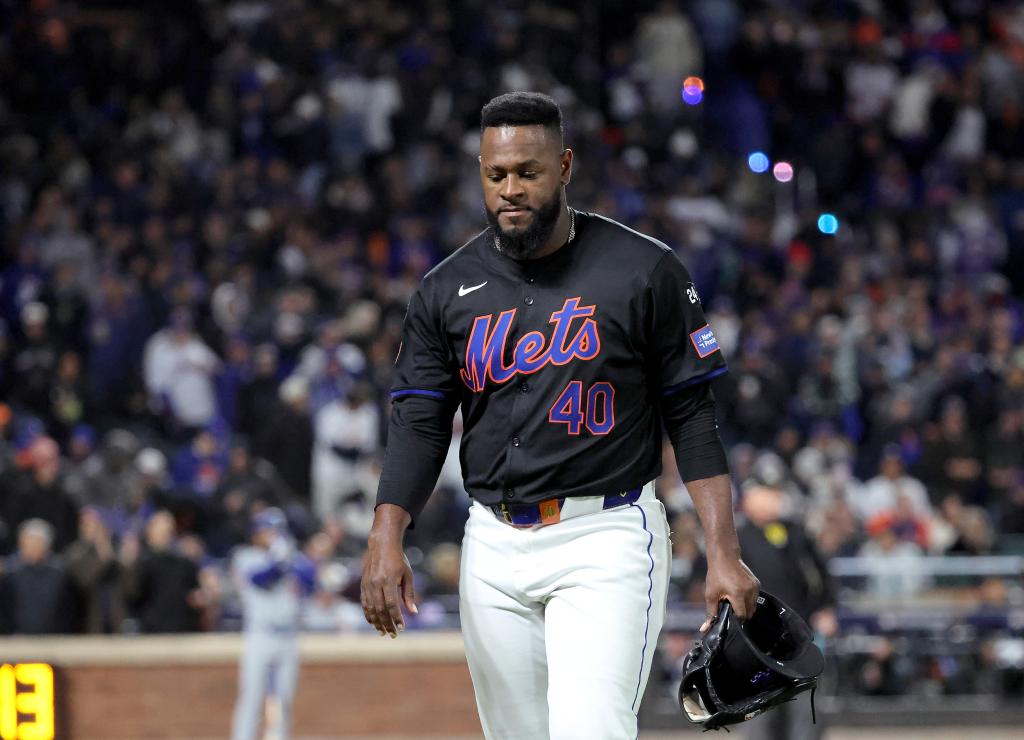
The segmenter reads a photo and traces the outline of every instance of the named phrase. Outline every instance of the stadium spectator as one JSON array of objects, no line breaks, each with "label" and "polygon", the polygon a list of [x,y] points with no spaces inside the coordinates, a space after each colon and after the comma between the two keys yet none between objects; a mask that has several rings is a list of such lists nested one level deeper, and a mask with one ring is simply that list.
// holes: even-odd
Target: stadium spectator
[{"label": "stadium spectator", "polygon": [[763,589],[777,596],[803,616],[813,626],[821,625],[823,634],[830,637],[835,631],[835,588],[824,561],[813,540],[798,521],[794,521],[787,511],[787,494],[780,485],[757,478],[744,481],[741,508],[743,519],[738,529],[742,550],[751,560],[755,574],[761,580]]},{"label": "stadium spectator", "polygon": [[877,475],[866,482],[858,495],[850,500],[862,521],[868,522],[875,517],[896,509],[900,497],[905,498],[918,517],[926,518],[930,516],[932,507],[926,489],[920,481],[906,473],[901,451],[898,446],[892,445],[884,449]]},{"label": "stadium spectator", "polygon": [[153,514],[146,525],[143,547],[134,546],[121,551],[125,569],[125,588],[126,601],[138,621],[139,631],[146,633],[170,633],[191,632],[199,630],[198,564],[179,552],[175,537],[175,522],[169,511],[161,510]]},{"label": "stadium spectator", "polygon": [[317,412],[314,420],[315,438],[313,457],[313,509],[317,516],[324,519],[337,513],[340,502],[353,494],[361,493],[367,502],[376,491],[360,491],[359,470],[380,445],[379,413],[365,385],[355,385],[344,398],[328,403]]},{"label": "stadium spectator", "polygon": [[1004,533],[1014,535],[1024,535],[1024,473],[1020,473],[1016,478],[1003,499],[997,502],[1000,521],[1000,530]]},{"label": "stadium spectator", "polygon": [[912,543],[918,546],[922,552],[926,552],[930,546],[930,535],[929,524],[931,517],[931,511],[927,509],[924,515],[919,512],[910,496],[899,490],[891,506],[880,511],[865,522],[865,527],[869,533],[885,530],[894,533],[899,540]]},{"label": "stadium spectator", "polygon": [[870,539],[861,546],[857,555],[865,558],[869,573],[866,588],[869,593],[875,596],[897,600],[903,600],[916,595],[928,586],[930,578],[923,572],[921,548],[913,542],[903,538],[890,524],[888,520],[882,520],[875,523],[873,528],[868,530]]},{"label": "stadium spectator", "polygon": [[88,633],[119,633],[124,614],[120,591],[121,567],[112,543],[111,535],[98,511],[89,507],[81,509],[79,521],[79,538],[68,546],[64,552],[67,570],[77,591],[77,599],[83,611],[83,630]]},{"label": "stadium spectator", "polygon": [[980,485],[983,471],[980,448],[977,437],[969,428],[965,403],[962,398],[952,397],[944,402],[938,423],[928,431],[919,464],[920,476],[934,496],[941,492],[956,492],[965,502],[975,502],[981,499]]},{"label": "stadium spectator", "polygon": [[61,550],[75,539],[78,526],[78,506],[66,488],[58,446],[54,440],[44,435],[33,440],[28,448],[27,470],[14,474],[6,487],[5,496],[8,500],[8,507],[11,527],[18,527],[23,521],[39,518],[52,526],[51,545],[55,551]]},{"label": "stadium spectator", "polygon": [[218,423],[197,432],[190,443],[180,448],[171,463],[171,478],[173,485],[173,497],[171,508],[183,529],[206,533],[215,507],[215,494],[221,484],[228,465],[229,454],[225,428]]},{"label": "stadium spectator", "polygon": [[[754,477],[744,482],[742,505],[743,519],[737,529],[741,548],[761,583],[763,590],[779,598],[803,617],[821,637],[833,637],[839,627],[835,611],[835,588],[825,563],[811,538],[800,524],[787,515],[787,495],[783,487],[773,481]],[[816,738],[823,735],[823,727],[806,722],[807,699],[801,697],[792,704],[780,707],[769,715],[755,719],[743,728],[744,737],[753,740],[767,739]]]},{"label": "stadium spectator", "polygon": [[952,555],[992,555],[996,546],[995,538],[991,522],[984,509],[974,506],[965,508],[959,520],[956,540],[945,552]]},{"label": "stadium spectator", "polygon": [[123,507],[116,512],[112,526],[115,533],[119,537],[142,530],[145,523],[154,512],[169,505],[172,500],[167,459],[163,453],[155,448],[148,447],[142,449],[136,454],[133,464],[134,475],[131,480],[128,499]]},{"label": "stadium spectator", "polygon": [[268,428],[273,409],[277,402],[280,383],[278,367],[278,351],[276,345],[268,343],[257,345],[253,351],[253,374],[240,386],[237,398],[238,428],[253,435],[253,451],[257,456],[266,457],[270,453],[272,445],[264,443],[262,431]]},{"label": "stadium spectator", "polygon": [[270,463],[261,459],[254,459],[249,452],[247,440],[235,437],[231,445],[227,470],[216,492],[212,505],[209,528],[205,539],[212,554],[218,557],[227,556],[233,548],[248,542],[251,517],[253,511],[272,506],[279,507],[285,504],[288,497],[287,486]]},{"label": "stadium spectator", "polygon": [[276,469],[287,485],[292,495],[308,505],[311,497],[312,458],[314,443],[314,425],[310,414],[309,383],[300,376],[292,376],[280,385],[278,401],[268,409],[253,431],[253,454],[269,461]]},{"label": "stadium spectator", "polygon": [[18,553],[12,556],[0,578],[0,633],[36,635],[67,633],[75,630],[78,614],[72,583],[60,558],[52,553],[54,529],[48,522],[33,518],[22,523],[18,530]]},{"label": "stadium spectator", "polygon": [[24,339],[21,347],[15,354],[12,361],[12,372],[13,390],[11,402],[40,417],[48,416],[50,401],[50,382],[57,367],[59,348],[49,329],[49,309],[43,302],[33,301],[24,306],[21,312],[21,326]]},{"label": "stadium spectator", "polygon": [[88,456],[74,466],[74,486],[82,503],[96,508],[112,521],[127,506],[134,476],[133,459],[139,449],[139,442],[136,436],[126,429],[111,429],[103,438],[101,448],[97,454]]},{"label": "stadium spectator", "polygon": [[221,366],[220,358],[193,332],[193,321],[187,309],[178,309],[172,314],[169,326],[154,335],[147,343],[144,355],[144,367],[146,386],[155,408],[167,413],[181,429],[180,434],[187,436],[211,423],[217,412],[214,377]]}]

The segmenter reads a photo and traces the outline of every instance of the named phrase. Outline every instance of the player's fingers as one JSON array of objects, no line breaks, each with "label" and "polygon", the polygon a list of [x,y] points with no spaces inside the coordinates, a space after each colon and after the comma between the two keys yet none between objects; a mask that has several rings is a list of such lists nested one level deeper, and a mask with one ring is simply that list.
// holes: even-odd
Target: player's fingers
[{"label": "player's fingers", "polygon": [[371,626],[375,626],[375,616],[368,591],[367,581],[365,574],[360,585],[360,603],[366,620]]},{"label": "player's fingers", "polygon": [[361,587],[361,599],[366,620],[382,637],[388,633],[388,621],[385,617],[387,612],[384,603],[384,591],[380,584],[382,579],[377,577],[364,578]]},{"label": "player's fingers", "polygon": [[396,601],[395,594],[397,590],[396,586],[382,588],[378,592],[376,607],[376,616],[379,630],[382,635],[389,635],[394,638],[397,634],[397,629],[395,625],[392,613],[392,608]]},{"label": "player's fingers", "polygon": [[404,619],[401,613],[400,604],[400,595],[399,588],[397,585],[385,595],[385,610],[384,616],[387,631],[392,637],[396,637],[398,632],[404,630]]},{"label": "player's fingers", "polygon": [[718,589],[713,589],[705,592],[705,606],[706,618],[700,629],[700,632],[705,632],[711,627],[717,617],[720,606],[720,601],[723,597]]},{"label": "player's fingers", "polygon": [[362,602],[365,620],[382,636],[385,634],[378,615],[378,610],[376,605],[373,600],[372,596],[368,594],[364,594]]},{"label": "player's fingers", "polygon": [[415,601],[415,589],[413,575],[411,569],[407,565],[401,585],[402,591],[402,597],[406,608],[410,613],[415,614],[419,613]]},{"label": "player's fingers", "polygon": [[382,630],[393,638],[397,636],[401,616],[398,603],[399,591],[399,582],[397,578],[391,577],[380,577],[376,590],[376,610],[379,623]]},{"label": "player's fingers", "polygon": [[364,617],[369,624],[383,636],[384,633],[379,621],[377,605],[374,596],[372,587],[370,584],[370,579],[364,574],[360,587],[360,597],[361,605],[363,609]]},{"label": "player's fingers", "polygon": [[369,559],[366,560],[360,580],[360,603],[366,620],[372,627],[376,628],[375,610],[373,604],[370,582],[371,578],[369,574],[371,569]]}]

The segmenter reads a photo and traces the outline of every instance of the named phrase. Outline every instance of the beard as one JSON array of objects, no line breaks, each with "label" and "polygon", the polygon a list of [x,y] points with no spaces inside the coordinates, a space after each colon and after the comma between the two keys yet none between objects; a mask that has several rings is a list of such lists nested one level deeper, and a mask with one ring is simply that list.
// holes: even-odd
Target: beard
[{"label": "beard", "polygon": [[499,249],[501,253],[518,260],[528,259],[544,245],[552,234],[563,207],[561,193],[561,187],[554,192],[550,200],[541,204],[537,209],[526,207],[533,216],[528,226],[512,231],[503,230],[499,223],[499,214],[485,207],[486,217],[491,230],[498,241]]}]

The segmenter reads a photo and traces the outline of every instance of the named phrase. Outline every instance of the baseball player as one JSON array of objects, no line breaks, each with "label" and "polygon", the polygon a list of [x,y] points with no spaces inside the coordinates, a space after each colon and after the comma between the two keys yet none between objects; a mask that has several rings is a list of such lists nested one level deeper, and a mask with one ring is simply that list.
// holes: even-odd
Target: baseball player
[{"label": "baseball player", "polygon": [[239,549],[233,557],[232,574],[242,599],[244,627],[244,643],[239,676],[239,692],[233,719],[232,740],[255,740],[267,695],[272,692],[277,700],[277,711],[273,712],[268,734],[279,740],[287,739],[290,723],[290,714],[298,673],[298,655],[297,636],[302,598],[312,593],[315,583],[315,567],[307,557],[296,550],[283,513],[278,508],[269,508],[255,515],[252,525],[252,546]]},{"label": "baseball player", "polygon": [[460,589],[460,610],[466,653],[486,738],[620,740],[637,736],[637,715],[664,615],[670,560],[669,533],[662,504],[654,497],[653,482],[659,473],[663,423],[674,445],[678,464],[705,529],[708,553],[707,614],[716,614],[719,600],[728,598],[741,618],[752,613],[759,583],[742,561],[734,525],[726,458],[718,433],[709,381],[727,369],[687,271],[667,246],[606,218],[569,208],[564,191],[572,175],[573,151],[563,147],[561,112],[553,99],[533,92],[496,97],[483,108],[479,160],[488,228],[427,274],[409,304],[395,370],[388,444],[360,591],[365,617],[382,635],[394,636],[405,627],[400,605],[415,614],[412,574],[402,548],[403,531],[414,524],[432,490],[448,446],[454,410],[461,405],[464,422],[461,456],[465,486],[473,499],[464,537]]}]

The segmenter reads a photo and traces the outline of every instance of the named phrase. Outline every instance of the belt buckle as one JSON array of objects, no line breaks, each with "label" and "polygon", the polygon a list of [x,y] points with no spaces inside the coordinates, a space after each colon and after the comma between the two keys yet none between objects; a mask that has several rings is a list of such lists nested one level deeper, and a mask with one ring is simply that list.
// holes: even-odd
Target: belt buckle
[{"label": "belt buckle", "polygon": [[500,505],[500,509],[505,522],[510,525],[514,523],[510,512],[506,503],[501,501]]}]

